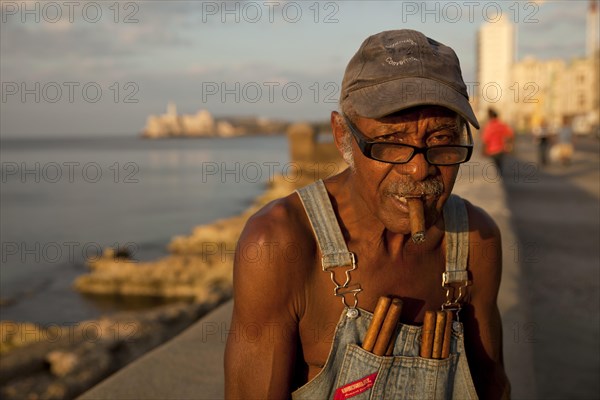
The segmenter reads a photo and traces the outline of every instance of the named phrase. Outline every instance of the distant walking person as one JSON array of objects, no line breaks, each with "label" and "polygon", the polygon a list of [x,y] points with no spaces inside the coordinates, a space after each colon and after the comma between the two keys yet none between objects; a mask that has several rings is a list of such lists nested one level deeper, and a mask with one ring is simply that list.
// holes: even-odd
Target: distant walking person
[{"label": "distant walking person", "polygon": [[538,156],[539,164],[543,166],[548,165],[548,151],[550,143],[550,133],[548,129],[546,121],[542,121],[538,126],[534,127],[532,131],[533,135],[537,141],[538,147]]},{"label": "distant walking person", "polygon": [[562,125],[558,133],[559,144],[558,142],[557,147],[558,159],[564,167],[570,164],[573,154],[573,132],[571,126],[571,118],[565,116],[563,118]]},{"label": "distant walking person", "polygon": [[514,136],[513,131],[510,126],[500,120],[496,111],[489,107],[488,112],[488,122],[484,129],[482,138],[484,147],[483,148],[485,155],[492,158],[501,176],[502,175],[503,169],[503,161],[505,153],[508,153],[512,151]]}]

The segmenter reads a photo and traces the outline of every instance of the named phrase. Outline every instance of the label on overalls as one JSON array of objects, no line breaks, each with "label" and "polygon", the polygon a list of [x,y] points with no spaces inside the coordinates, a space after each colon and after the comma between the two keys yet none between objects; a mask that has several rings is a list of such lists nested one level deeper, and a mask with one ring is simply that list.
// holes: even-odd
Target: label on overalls
[{"label": "label on overalls", "polygon": [[348,399],[364,392],[371,388],[374,384],[375,380],[377,376],[377,372],[347,384],[339,388],[337,388],[334,394],[334,400],[343,400]]}]

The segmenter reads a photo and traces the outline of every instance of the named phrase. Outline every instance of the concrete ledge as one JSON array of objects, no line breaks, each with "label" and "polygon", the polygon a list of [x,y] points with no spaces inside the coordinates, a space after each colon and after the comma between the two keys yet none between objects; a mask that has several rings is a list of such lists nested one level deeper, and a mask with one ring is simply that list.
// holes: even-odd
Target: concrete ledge
[{"label": "concrete ledge", "polygon": [[224,398],[224,386],[223,357],[225,345],[224,337],[216,332],[227,332],[220,328],[229,325],[234,302],[229,301],[197,322],[175,338],[155,349],[111,376],[80,396],[79,400],[148,399],[218,399]]},{"label": "concrete ledge", "polygon": [[532,343],[528,341],[525,335],[527,328],[532,321],[530,307],[524,286],[519,254],[519,245],[512,222],[512,214],[507,205],[506,196],[502,179],[498,174],[491,159],[481,158],[478,152],[474,152],[472,160],[462,167],[453,192],[470,201],[475,205],[487,211],[497,224],[502,234],[503,266],[502,281],[498,298],[498,306],[502,318],[503,330],[503,348],[505,369],[512,386],[512,399],[538,399],[534,371]]}]

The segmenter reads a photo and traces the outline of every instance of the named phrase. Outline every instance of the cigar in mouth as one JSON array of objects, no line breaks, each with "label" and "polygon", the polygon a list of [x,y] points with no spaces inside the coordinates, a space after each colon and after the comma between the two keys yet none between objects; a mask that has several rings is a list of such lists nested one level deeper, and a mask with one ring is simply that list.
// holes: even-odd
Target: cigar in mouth
[{"label": "cigar in mouth", "polygon": [[409,216],[411,231],[411,237],[414,243],[418,244],[424,242],[425,238],[425,229],[424,206],[421,197],[406,197],[409,210]]}]

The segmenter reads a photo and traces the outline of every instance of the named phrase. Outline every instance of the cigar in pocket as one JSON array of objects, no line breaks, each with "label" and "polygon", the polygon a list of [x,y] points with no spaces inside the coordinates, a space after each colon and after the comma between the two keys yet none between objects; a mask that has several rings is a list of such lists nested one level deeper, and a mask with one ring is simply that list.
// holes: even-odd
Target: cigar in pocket
[{"label": "cigar in pocket", "polygon": [[420,357],[425,358],[431,358],[432,353],[434,336],[436,319],[436,313],[433,311],[426,311],[425,314],[422,329],[421,342],[420,353]]},{"label": "cigar in pocket", "polygon": [[385,353],[386,356],[392,356],[393,354],[393,350],[395,345],[397,332],[393,332],[392,337],[389,342],[387,349]]},{"label": "cigar in pocket", "polygon": [[391,337],[389,340],[388,346],[385,352],[386,357],[387,356],[391,356],[393,355],[393,351],[397,337],[398,333],[398,323],[401,313],[403,304],[401,300],[397,298],[400,302],[400,308],[397,312],[398,316],[396,319],[395,325],[392,331]]},{"label": "cigar in pocket", "polygon": [[392,299],[386,296],[381,296],[379,299],[373,314],[373,318],[363,341],[362,348],[367,351],[372,351],[375,344],[376,340],[389,308]]},{"label": "cigar in pocket", "polygon": [[440,359],[442,355],[443,340],[444,340],[446,321],[446,315],[445,311],[436,311],[436,324],[435,328],[433,345],[432,354],[432,358],[436,359]]},{"label": "cigar in pocket", "polygon": [[403,301],[397,297],[392,300],[387,313],[380,330],[372,352],[376,355],[380,356],[385,355],[388,349],[388,346],[394,335],[402,309]]},{"label": "cigar in pocket", "polygon": [[406,197],[409,210],[409,216],[411,232],[411,237],[414,243],[422,243],[425,239],[425,228],[424,207],[422,199],[419,197]]},{"label": "cigar in pocket", "polygon": [[448,310],[445,310],[446,316],[444,334],[442,350],[441,358],[443,359],[448,358],[450,353],[451,337],[452,326],[453,316],[452,311]]}]

